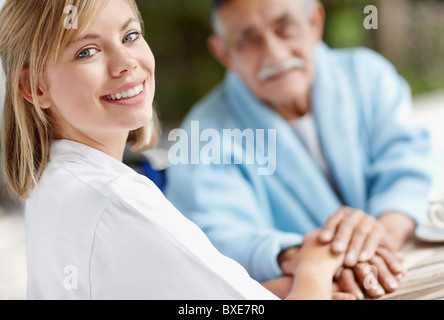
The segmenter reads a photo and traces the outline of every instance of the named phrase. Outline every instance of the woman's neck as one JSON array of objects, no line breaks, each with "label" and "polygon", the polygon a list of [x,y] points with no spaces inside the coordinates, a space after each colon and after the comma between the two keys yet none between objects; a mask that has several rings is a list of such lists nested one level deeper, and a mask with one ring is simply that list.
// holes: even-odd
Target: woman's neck
[{"label": "woman's neck", "polygon": [[127,140],[129,133],[125,134],[120,133],[113,135],[108,134],[104,137],[96,136],[92,137],[84,134],[64,134],[62,138],[63,139],[71,140],[83,144],[101,151],[119,161],[122,163]]}]

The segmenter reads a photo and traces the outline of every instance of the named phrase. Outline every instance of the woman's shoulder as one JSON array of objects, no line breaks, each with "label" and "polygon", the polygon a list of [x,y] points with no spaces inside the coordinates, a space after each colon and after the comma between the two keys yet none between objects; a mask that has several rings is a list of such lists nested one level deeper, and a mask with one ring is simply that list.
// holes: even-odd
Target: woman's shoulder
[{"label": "woman's shoulder", "polygon": [[99,150],[77,142],[66,140],[54,141],[51,149],[50,160],[45,168],[40,182],[38,188],[46,187],[51,188],[56,188],[55,192],[69,184],[72,196],[76,196],[78,190],[84,189],[88,189],[92,192],[109,199],[114,198],[116,190],[120,183],[119,180],[124,180],[128,183],[137,180],[138,174],[131,168],[107,154]]},{"label": "woman's shoulder", "polygon": [[67,185],[65,189],[70,190],[71,196],[85,202],[92,202],[103,201],[103,214],[117,217],[128,218],[131,216],[138,216],[145,215],[144,218],[147,218],[146,213],[175,210],[173,207],[154,183],[146,177],[129,168],[121,170],[109,170],[109,168],[100,168],[75,162],[65,162],[52,173],[55,175],[64,175],[65,178],[54,177],[54,180],[65,180]]},{"label": "woman's shoulder", "polygon": [[112,198],[113,194],[112,188],[114,183],[119,179],[121,175],[117,175],[113,172],[88,166],[81,163],[68,161],[56,162],[52,161],[47,166],[35,190],[37,193],[42,190],[51,190],[55,195],[63,193],[66,189],[71,197],[77,197],[81,194],[83,190],[92,193],[97,197]]},{"label": "woman's shoulder", "polygon": [[155,186],[148,178],[141,176],[134,171],[120,172],[96,167],[80,161],[51,161],[47,166],[37,186],[33,191],[27,201],[27,210],[35,217],[57,216],[62,220],[64,216],[69,220],[75,217],[82,217],[83,223],[91,222],[94,226],[110,208],[115,208],[115,203],[125,204],[127,211],[131,211],[131,203],[142,203],[150,198],[150,194],[155,193]]},{"label": "woman's shoulder", "polygon": [[156,187],[151,181],[135,172],[120,173],[113,171],[100,169],[74,161],[51,161],[46,168],[37,187],[33,191],[26,203],[27,221],[29,226],[41,225],[41,221],[50,221],[49,225],[45,225],[45,229],[64,230],[68,233],[84,233],[92,236],[104,217],[109,216],[118,220],[132,219],[141,216],[140,212],[146,211],[151,199],[160,199],[161,191],[156,192]]}]

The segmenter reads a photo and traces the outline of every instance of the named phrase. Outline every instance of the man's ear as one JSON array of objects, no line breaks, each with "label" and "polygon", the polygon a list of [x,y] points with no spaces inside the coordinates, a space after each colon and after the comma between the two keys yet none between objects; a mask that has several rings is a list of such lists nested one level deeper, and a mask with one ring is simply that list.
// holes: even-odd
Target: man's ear
[{"label": "man's ear", "polygon": [[311,24],[313,35],[314,38],[316,42],[320,42],[323,40],[325,21],[325,10],[322,4],[318,1],[316,1],[314,5],[313,12],[312,10]]},{"label": "man's ear", "polygon": [[230,55],[223,40],[218,35],[212,34],[208,39],[208,46],[210,51],[213,55],[225,68],[230,69],[231,62]]},{"label": "man's ear", "polygon": [[43,81],[39,81],[39,85],[37,89],[37,93],[36,102],[32,94],[30,83],[29,69],[25,68],[20,72],[19,79],[19,91],[22,96],[29,102],[34,105],[38,102],[39,107],[43,109],[47,109],[51,107],[51,102],[48,91],[44,85]]}]

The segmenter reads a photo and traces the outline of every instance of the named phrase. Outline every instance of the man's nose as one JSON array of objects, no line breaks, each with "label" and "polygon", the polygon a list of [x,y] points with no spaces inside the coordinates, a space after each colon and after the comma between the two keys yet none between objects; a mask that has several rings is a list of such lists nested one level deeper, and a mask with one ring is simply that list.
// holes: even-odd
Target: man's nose
[{"label": "man's nose", "polygon": [[280,39],[278,36],[274,35],[268,35],[264,40],[264,50],[263,61],[264,65],[274,65],[283,61],[289,56],[289,50],[286,45],[284,40]]},{"label": "man's nose", "polygon": [[115,48],[111,50],[109,61],[109,73],[114,77],[119,77],[127,73],[133,72],[137,67],[137,60],[123,47],[118,47],[120,48]]}]

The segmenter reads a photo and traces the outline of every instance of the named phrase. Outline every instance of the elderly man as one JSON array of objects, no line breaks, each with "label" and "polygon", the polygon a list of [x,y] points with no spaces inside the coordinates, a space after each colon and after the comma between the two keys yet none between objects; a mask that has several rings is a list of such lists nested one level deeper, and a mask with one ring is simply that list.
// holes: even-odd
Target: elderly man
[{"label": "elderly man", "polygon": [[[248,138],[235,140],[231,148],[199,153],[199,158],[207,154],[212,158],[188,163],[179,161],[168,172],[167,196],[184,214],[199,225],[222,253],[237,260],[259,281],[268,281],[290,273],[295,263],[303,263],[296,258],[304,234],[321,227],[320,241],[332,243],[332,250],[346,253],[345,267],[338,279],[341,289],[362,298],[364,288],[372,298],[394,290],[403,274],[401,263],[396,253],[412,235],[416,223],[422,220],[427,209],[427,196],[431,183],[429,160],[430,148],[428,134],[412,122],[410,87],[384,58],[367,49],[332,50],[323,43],[324,9],[317,0],[214,0],[212,7],[214,33],[208,41],[213,54],[228,70],[225,81],[195,107],[183,123],[184,130],[191,135],[197,130],[212,130],[223,134],[228,130],[256,130],[257,139],[252,150]],[[264,147],[269,152],[275,152],[276,166],[270,174],[259,174],[260,161],[251,161],[260,147],[258,132],[268,137],[269,145]],[[380,276],[369,285],[370,265],[375,267]],[[213,161],[215,152],[225,161]],[[247,156],[241,162],[237,151]],[[191,157],[195,156],[196,148],[191,148]],[[201,140],[210,141],[207,133]]]}]

